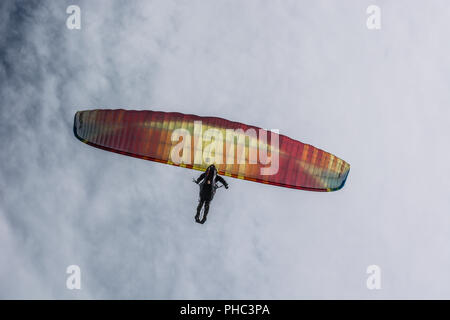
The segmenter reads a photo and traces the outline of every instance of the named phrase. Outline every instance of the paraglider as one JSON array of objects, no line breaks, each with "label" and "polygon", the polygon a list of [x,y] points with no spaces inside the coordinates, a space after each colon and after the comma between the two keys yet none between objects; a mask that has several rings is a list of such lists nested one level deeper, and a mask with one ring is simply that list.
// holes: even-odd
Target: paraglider
[{"label": "paraglider", "polygon": [[203,171],[213,164],[217,174],[276,186],[313,191],[335,191],[341,189],[345,184],[350,168],[348,163],[332,154],[312,146],[290,138],[275,131],[270,131],[253,126],[216,117],[204,117],[173,112],[165,112],[145,110],[141,111],[99,109],[76,112],[74,120],[74,134],[81,141],[97,148],[143,159]]},{"label": "paraglider", "polygon": [[[221,188],[216,184],[219,182],[228,190],[228,183],[222,177],[217,174],[217,170],[213,164],[207,168],[205,172],[200,175],[194,182],[197,184],[200,184],[199,203],[197,208],[197,212],[195,217],[195,221],[202,224],[206,221],[209,210],[210,203],[215,195],[216,189]],[[200,218],[201,213],[202,209],[204,210],[201,219]]]}]

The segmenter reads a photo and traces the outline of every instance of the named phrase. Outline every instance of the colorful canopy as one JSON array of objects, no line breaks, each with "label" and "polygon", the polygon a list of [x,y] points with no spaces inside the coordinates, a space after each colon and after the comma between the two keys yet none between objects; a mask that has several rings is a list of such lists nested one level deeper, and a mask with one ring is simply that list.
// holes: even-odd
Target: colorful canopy
[{"label": "colorful canopy", "polygon": [[216,164],[219,174],[267,184],[313,191],[336,191],[344,186],[351,165],[331,154],[277,133],[252,126],[215,117],[204,117],[171,112],[121,110],[90,110],[76,112],[74,122],[74,134],[81,141],[98,148],[139,158],[203,171],[212,163]]}]

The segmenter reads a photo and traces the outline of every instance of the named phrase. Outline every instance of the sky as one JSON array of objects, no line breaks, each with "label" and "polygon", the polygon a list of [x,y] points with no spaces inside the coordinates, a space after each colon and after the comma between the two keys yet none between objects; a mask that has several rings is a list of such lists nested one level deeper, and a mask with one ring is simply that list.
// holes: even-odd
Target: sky
[{"label": "sky", "polygon": [[[0,4],[0,299],[450,299],[450,200],[449,193],[450,45],[448,38],[450,7],[448,1],[375,0],[269,1],[258,0],[128,1],[5,1]],[[228,178],[229,190],[218,190],[205,225],[194,223],[198,189],[191,181],[199,172],[110,153],[83,144],[73,136],[73,117],[76,111],[98,108],[171,111],[220,117],[274,130],[332,153],[352,165],[345,187],[337,192],[319,193],[281,188]],[[69,290],[66,286],[68,265],[81,267],[81,290]],[[78,5],[81,10],[81,29],[66,28],[67,6]],[[366,24],[370,4],[381,8],[381,29],[369,30]],[[381,289],[369,290],[366,284],[370,264],[379,266]]]}]

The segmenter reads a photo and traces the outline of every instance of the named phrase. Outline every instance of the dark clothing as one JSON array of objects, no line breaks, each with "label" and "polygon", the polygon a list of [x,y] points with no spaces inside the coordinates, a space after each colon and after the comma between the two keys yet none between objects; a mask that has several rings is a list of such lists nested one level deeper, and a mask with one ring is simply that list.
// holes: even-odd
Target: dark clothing
[{"label": "dark clothing", "polygon": [[[208,201],[200,200],[198,205],[197,208],[197,213],[195,218],[197,222],[204,223],[205,220],[206,222],[206,218],[208,214],[209,210],[209,206],[210,202]],[[204,221],[202,222],[199,220],[200,216],[200,212],[203,205],[205,206],[203,216]]]},{"label": "dark clothing", "polygon": [[216,174],[211,173],[208,178],[207,176],[206,178],[206,172],[205,172],[200,175],[198,179],[196,180],[197,184],[200,184],[200,199],[206,201],[211,201],[214,196],[215,192],[215,184],[217,181],[221,183],[226,187],[228,187],[228,185],[226,181],[220,176]]},{"label": "dark clothing", "polygon": [[[208,167],[206,171],[199,176],[195,181],[196,183],[200,185],[200,195],[199,204],[197,208],[197,213],[195,217],[196,222],[203,224],[206,220],[209,210],[210,203],[215,195],[217,181],[223,184],[228,189],[228,184],[222,177],[217,174],[217,171],[213,165]],[[204,204],[204,210],[202,219],[200,221],[200,212]]]}]

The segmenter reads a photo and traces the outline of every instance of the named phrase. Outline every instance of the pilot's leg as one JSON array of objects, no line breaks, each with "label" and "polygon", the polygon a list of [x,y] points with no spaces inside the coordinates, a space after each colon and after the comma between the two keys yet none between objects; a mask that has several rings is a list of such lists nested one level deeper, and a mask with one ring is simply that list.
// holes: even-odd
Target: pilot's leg
[{"label": "pilot's leg", "polygon": [[209,209],[210,201],[205,201],[205,207],[203,216],[201,221],[199,222],[202,224],[204,224],[206,222],[208,211],[209,213]]},{"label": "pilot's leg", "polygon": [[202,207],[204,202],[206,201],[203,200],[199,200],[199,203],[197,207],[197,212],[195,218],[196,222],[200,222],[199,217],[200,219],[200,215],[201,209]]}]

